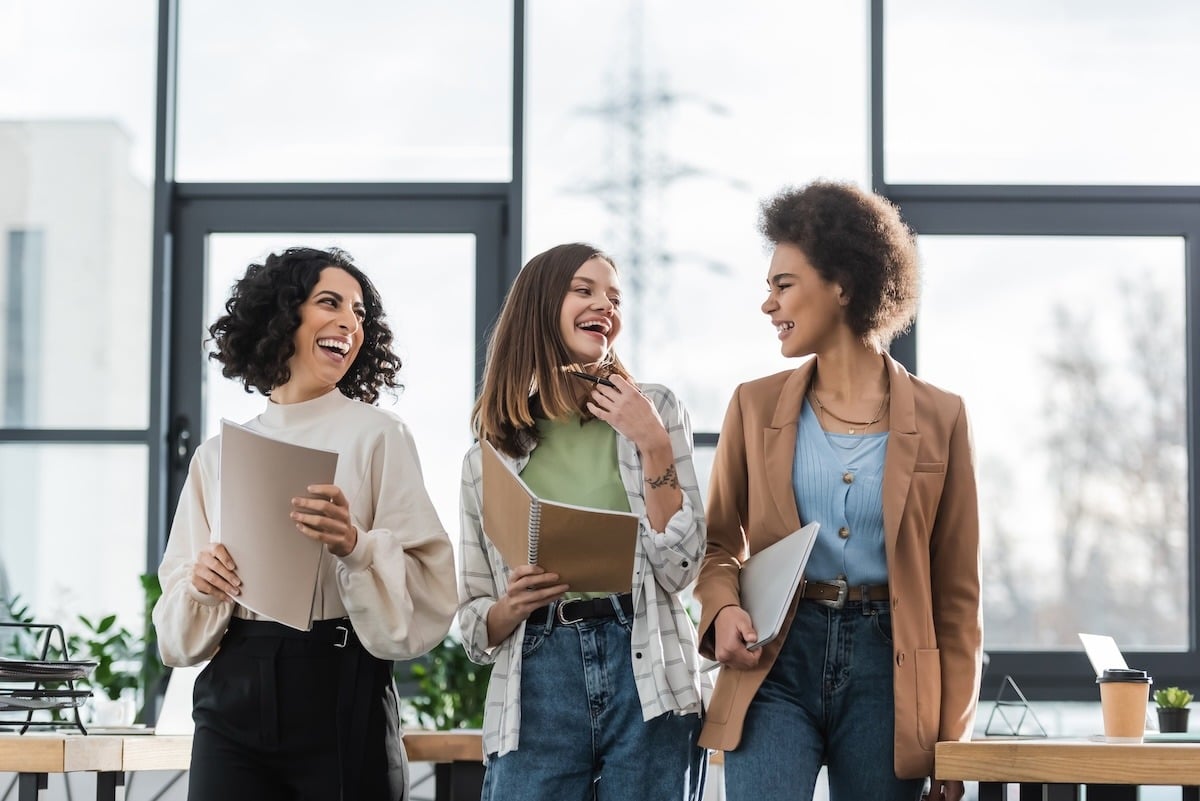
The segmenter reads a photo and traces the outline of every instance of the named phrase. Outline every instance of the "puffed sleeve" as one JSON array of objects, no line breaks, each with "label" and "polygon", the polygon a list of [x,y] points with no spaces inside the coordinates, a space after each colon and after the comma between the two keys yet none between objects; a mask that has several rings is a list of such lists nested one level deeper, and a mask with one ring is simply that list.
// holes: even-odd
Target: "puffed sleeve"
[{"label": "puffed sleeve", "polygon": [[211,440],[200,447],[193,456],[172,526],[166,550],[158,571],[163,592],[152,613],[163,664],[174,667],[186,667],[206,660],[215,653],[233,612],[234,603],[218,596],[201,593],[191,583],[193,567],[200,551],[213,540],[209,509],[215,509],[215,494],[219,491],[214,465],[208,455],[217,445]]},{"label": "puffed sleeve", "polygon": [[706,543],[706,529],[702,503],[693,458],[692,432],[688,413],[672,392],[660,387],[653,394],[656,407],[671,440],[677,477],[683,494],[682,507],[673,514],[662,532],[653,531],[647,517],[641,529],[641,544],[657,583],[669,592],[680,592],[692,583],[699,573]]},{"label": "puffed sleeve", "polygon": [[369,457],[369,479],[374,505],[372,514],[359,512],[353,522],[359,529],[359,540],[351,554],[337,560],[336,570],[339,593],[361,642],[370,653],[381,659],[412,659],[430,650],[446,636],[456,608],[453,548],[427,493],[414,442],[407,427],[399,420],[385,428]]},{"label": "puffed sleeve", "polygon": [[466,455],[463,462],[460,490],[461,553],[462,565],[459,575],[459,623],[464,646],[469,658],[479,664],[490,664],[495,660],[498,649],[490,649],[488,643],[487,618],[489,611],[501,593],[492,570],[487,540],[482,528],[481,505],[482,472],[480,447],[477,443]]}]

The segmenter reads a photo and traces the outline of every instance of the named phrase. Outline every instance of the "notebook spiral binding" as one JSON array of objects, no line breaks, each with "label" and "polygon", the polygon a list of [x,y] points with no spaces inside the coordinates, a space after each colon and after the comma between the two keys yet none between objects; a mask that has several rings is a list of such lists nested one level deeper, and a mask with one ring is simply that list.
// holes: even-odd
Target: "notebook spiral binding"
[{"label": "notebook spiral binding", "polygon": [[528,564],[537,564],[539,550],[539,546],[541,515],[541,506],[534,500],[530,505],[529,527],[528,538]]}]

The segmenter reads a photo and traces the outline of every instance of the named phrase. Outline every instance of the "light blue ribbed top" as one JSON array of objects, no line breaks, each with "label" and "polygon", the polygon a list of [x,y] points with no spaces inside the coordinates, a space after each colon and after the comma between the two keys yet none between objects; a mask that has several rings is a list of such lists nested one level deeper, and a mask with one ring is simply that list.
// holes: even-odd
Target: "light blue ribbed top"
[{"label": "light blue ribbed top", "polygon": [[[792,482],[802,525],[816,520],[821,526],[804,575],[809,580],[828,580],[844,576],[851,586],[887,584],[887,566],[883,534],[882,481],[888,434],[847,435],[824,432],[807,398],[803,405],[798,428]],[[848,538],[838,535],[843,528],[849,531]]]}]

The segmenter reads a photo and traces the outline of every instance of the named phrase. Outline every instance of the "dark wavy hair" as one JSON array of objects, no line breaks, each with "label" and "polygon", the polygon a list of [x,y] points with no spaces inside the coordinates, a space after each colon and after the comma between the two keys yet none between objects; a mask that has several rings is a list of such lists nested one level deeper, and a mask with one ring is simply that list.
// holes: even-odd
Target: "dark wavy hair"
[{"label": "dark wavy hair", "polygon": [[846,307],[846,323],[863,341],[885,349],[895,336],[907,330],[916,312],[920,284],[919,265],[914,235],[900,217],[899,210],[885,198],[848,183],[816,181],[798,189],[789,187],[763,203],[759,230],[772,244],[787,243],[798,246],[824,280],[839,284],[850,299]]},{"label": "dark wavy hair", "polygon": [[335,268],[346,271],[358,282],[362,290],[365,318],[362,324],[364,336],[362,348],[337,387],[347,397],[375,404],[383,387],[398,388],[397,374],[402,362],[390,347],[394,337],[386,322],[379,293],[366,275],[354,265],[350,255],[339,249],[320,250],[311,248],[295,247],[268,256],[262,264],[250,263],[243,277],[237,280],[225,305],[225,312],[208,329],[215,347],[208,357],[221,363],[223,377],[241,380],[247,393],[257,390],[266,396],[291,378],[288,362],[295,352],[294,335],[300,324],[300,308],[310,295],[324,269]]}]

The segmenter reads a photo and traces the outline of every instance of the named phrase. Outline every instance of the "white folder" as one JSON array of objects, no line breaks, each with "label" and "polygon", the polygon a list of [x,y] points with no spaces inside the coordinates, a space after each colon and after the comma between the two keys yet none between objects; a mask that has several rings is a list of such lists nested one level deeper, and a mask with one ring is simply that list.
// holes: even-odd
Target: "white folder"
[{"label": "white folder", "polygon": [[817,537],[820,523],[812,522],[751,556],[742,566],[740,574],[741,605],[750,616],[759,639],[746,647],[750,651],[764,646],[779,635]]}]

